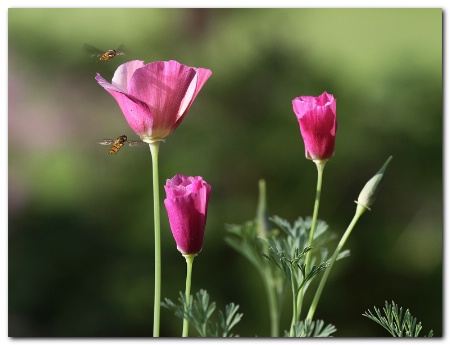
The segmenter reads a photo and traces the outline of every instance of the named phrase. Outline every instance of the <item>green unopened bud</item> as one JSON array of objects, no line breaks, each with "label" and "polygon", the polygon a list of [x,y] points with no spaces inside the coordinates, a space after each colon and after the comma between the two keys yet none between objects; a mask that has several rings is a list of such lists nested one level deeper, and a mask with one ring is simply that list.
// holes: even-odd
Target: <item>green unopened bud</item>
[{"label": "green unopened bud", "polygon": [[259,193],[257,211],[256,218],[258,233],[259,236],[266,237],[269,230],[269,223],[267,214],[266,191],[265,184],[265,180],[261,179],[259,182]]},{"label": "green unopened bud", "polygon": [[359,205],[364,207],[369,210],[371,206],[374,202],[379,191],[382,180],[386,169],[388,165],[392,158],[391,155],[382,167],[366,184],[359,195],[358,200],[354,201]]}]

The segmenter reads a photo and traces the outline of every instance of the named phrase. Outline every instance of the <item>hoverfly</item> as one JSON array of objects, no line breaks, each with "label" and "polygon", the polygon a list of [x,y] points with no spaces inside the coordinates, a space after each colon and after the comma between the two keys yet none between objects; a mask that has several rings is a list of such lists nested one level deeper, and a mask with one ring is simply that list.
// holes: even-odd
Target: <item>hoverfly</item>
[{"label": "hoverfly", "polygon": [[124,46],[122,45],[117,49],[112,49],[105,51],[103,51],[89,44],[84,44],[83,46],[85,50],[89,53],[91,57],[95,58],[99,58],[98,62],[103,61],[107,61],[113,58],[118,55],[124,55]]},{"label": "hoverfly", "polygon": [[103,145],[112,145],[107,153],[112,154],[116,154],[127,142],[129,146],[130,146],[134,147],[146,144],[145,142],[141,141],[136,141],[128,140],[128,139],[126,135],[122,135],[115,139],[103,139],[98,141],[98,144]]}]

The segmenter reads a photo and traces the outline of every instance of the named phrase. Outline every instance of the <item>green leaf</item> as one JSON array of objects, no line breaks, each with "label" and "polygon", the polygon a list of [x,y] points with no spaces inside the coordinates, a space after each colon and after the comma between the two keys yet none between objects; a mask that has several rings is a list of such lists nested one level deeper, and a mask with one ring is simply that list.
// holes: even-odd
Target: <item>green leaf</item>
[{"label": "green leaf", "polygon": [[[313,320],[306,320],[297,322],[294,326],[294,337],[331,337],[332,332],[333,333],[337,331],[334,325],[329,324],[324,328],[324,320],[311,321]],[[289,336],[289,332],[285,332],[285,336]]]},{"label": "green leaf", "polygon": [[[417,323],[417,319],[413,317],[408,308],[403,314],[403,307],[399,308],[393,301],[390,306],[386,300],[383,310],[385,316],[383,316],[378,308],[374,307],[375,314],[368,310],[362,315],[370,319],[383,327],[394,337],[418,337],[422,327],[421,322]],[[433,337],[433,332],[432,330],[428,333],[428,337]]]},{"label": "green leaf", "polygon": [[190,302],[188,306],[187,305],[184,293],[180,292],[179,305],[177,305],[170,300],[166,298],[164,302],[161,302],[161,306],[166,308],[174,312],[175,316],[186,319],[197,331],[201,337],[218,337],[219,333],[224,337],[232,337],[235,336],[229,332],[241,319],[243,315],[242,313],[237,313],[239,306],[232,303],[226,306],[225,310],[225,314],[220,310],[218,314],[219,324],[213,319],[213,315],[216,308],[216,302],[211,302],[208,294],[206,290],[200,290]]}]

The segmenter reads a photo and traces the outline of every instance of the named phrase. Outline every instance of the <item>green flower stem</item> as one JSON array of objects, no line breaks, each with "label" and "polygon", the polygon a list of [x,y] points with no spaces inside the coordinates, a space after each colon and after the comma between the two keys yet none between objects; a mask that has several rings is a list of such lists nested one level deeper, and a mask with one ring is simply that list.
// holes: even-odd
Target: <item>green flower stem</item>
[{"label": "green flower stem", "polygon": [[[278,337],[279,333],[279,309],[277,304],[276,289],[276,283],[274,280],[274,276],[270,265],[264,265],[259,271],[262,277],[268,298],[271,328],[271,337]],[[265,180],[261,179],[258,184],[259,190],[257,213],[256,218],[259,236],[266,239],[268,231],[267,216],[266,187]],[[268,248],[267,242],[263,242],[263,252],[266,252]]]},{"label": "green flower stem", "polygon": [[[323,171],[327,160],[313,160],[316,165],[318,174],[317,181],[315,202],[309,239],[308,245],[311,247],[314,239],[314,235],[317,222],[318,215],[319,209],[322,184]],[[303,297],[305,292],[306,284],[304,284],[301,289],[297,297],[297,320],[300,316],[302,307]],[[309,268],[312,254],[312,249],[306,254],[305,263],[305,268],[306,276],[309,272]]]},{"label": "green flower stem", "polygon": [[[186,260],[187,267],[186,280],[186,285],[185,292],[186,300],[185,313],[189,312],[188,311],[187,308],[189,307],[190,301],[191,279],[192,275],[192,271],[193,261],[195,257],[198,254],[183,254]],[[188,337],[189,326],[189,322],[185,317],[183,320],[183,326],[182,337]]]},{"label": "green flower stem", "polygon": [[363,213],[368,209],[363,206],[358,205],[354,216],[352,220],[344,234],[341,239],[330,261],[330,265],[325,271],[323,275],[315,295],[310,307],[306,320],[312,320],[319,300],[323,289],[332,268],[339,254],[346,242],[358,220]]},{"label": "green flower stem", "polygon": [[293,310],[293,314],[291,323],[290,332],[289,336],[292,337],[295,335],[294,330],[295,325],[298,318],[297,307],[297,295],[296,278],[292,269],[291,270],[291,285],[293,297],[292,296]]},{"label": "green flower stem", "polygon": [[269,304],[269,308],[271,324],[271,337],[279,337],[279,309],[277,305],[276,291],[275,290],[276,288],[273,276],[269,266],[266,266],[266,273],[263,277],[263,281],[265,286],[268,298]]},{"label": "green flower stem", "polygon": [[155,280],[154,303],[154,312],[153,337],[159,337],[160,321],[160,311],[161,289],[161,247],[160,224],[160,213],[159,190],[158,161],[159,145],[160,141],[153,141],[149,143],[152,159],[153,181],[154,210],[154,228],[155,250]]}]

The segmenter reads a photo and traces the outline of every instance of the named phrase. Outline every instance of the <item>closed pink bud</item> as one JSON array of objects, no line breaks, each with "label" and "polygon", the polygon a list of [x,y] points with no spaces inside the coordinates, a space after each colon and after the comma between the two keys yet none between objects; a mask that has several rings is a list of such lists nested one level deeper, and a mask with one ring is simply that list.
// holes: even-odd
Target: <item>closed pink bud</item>
[{"label": "closed pink bud", "polygon": [[336,113],[336,101],[332,94],[325,92],[321,95],[316,97],[310,96],[302,96],[298,97],[293,100],[293,110],[297,117],[305,147],[305,157],[312,160],[320,160],[325,161],[332,157],[334,153],[336,132],[337,128]]},{"label": "closed pink bud", "polygon": [[130,127],[144,140],[162,140],[178,127],[202,87],[212,73],[209,69],[189,67],[176,61],[159,61],[146,64],[138,59],[119,65],[110,84],[97,73],[96,79],[98,83],[116,99]]},{"label": "closed pink bud", "polygon": [[170,179],[168,179],[164,187],[166,192],[166,198],[164,202],[168,215],[169,221],[173,236],[177,245],[177,249],[183,254],[196,254],[200,252],[202,247],[206,223],[208,203],[211,189],[211,186],[207,183],[199,176],[192,177],[179,174]]}]

